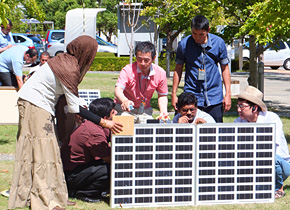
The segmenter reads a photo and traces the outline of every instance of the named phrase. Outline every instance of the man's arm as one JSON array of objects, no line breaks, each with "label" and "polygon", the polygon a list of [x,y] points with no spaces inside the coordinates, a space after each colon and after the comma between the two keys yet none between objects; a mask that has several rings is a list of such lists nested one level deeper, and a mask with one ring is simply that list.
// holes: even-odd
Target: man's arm
[{"label": "man's arm", "polygon": [[23,81],[22,76],[17,76],[15,75],[18,86],[18,90],[20,90],[23,85]]},{"label": "man's arm", "polygon": [[167,112],[168,100],[167,95],[158,95],[158,103],[160,111],[160,115],[162,115],[163,116],[168,114]]},{"label": "man's arm", "polygon": [[124,91],[121,87],[117,86],[115,88],[114,94],[115,93],[116,98],[121,102],[121,106],[122,110],[126,111],[130,111],[129,106],[129,105],[133,105],[134,107],[134,102],[130,100],[128,100],[128,98],[124,95],[123,91],[124,93]]},{"label": "man's arm", "polygon": [[182,76],[183,65],[177,64],[176,65],[174,72],[173,80],[172,93],[172,99],[171,101],[173,106],[175,110],[177,110],[176,105],[176,104],[178,100],[177,96],[176,95],[178,87],[179,84]]},{"label": "man's arm", "polygon": [[12,47],[14,45],[8,44],[6,47],[0,48],[0,53],[1,53],[8,49]]},{"label": "man's arm", "polygon": [[221,65],[222,74],[223,80],[225,86],[226,94],[223,100],[224,111],[226,112],[230,110],[231,106],[231,81],[229,68],[228,64],[226,65]]}]

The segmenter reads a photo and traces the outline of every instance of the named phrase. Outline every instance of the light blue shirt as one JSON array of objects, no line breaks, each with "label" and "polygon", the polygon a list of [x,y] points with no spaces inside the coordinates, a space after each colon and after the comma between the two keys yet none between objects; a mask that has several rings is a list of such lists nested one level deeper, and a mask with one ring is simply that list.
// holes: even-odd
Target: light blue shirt
[{"label": "light blue shirt", "polygon": [[22,76],[22,68],[24,60],[24,55],[25,53],[29,48],[25,46],[19,45],[18,45],[10,48],[0,54],[0,72],[13,72],[14,75],[18,76]]},{"label": "light blue shirt", "polygon": [[0,30],[0,48],[4,48],[5,47],[9,44],[14,45],[15,43],[11,33],[10,31],[7,35],[2,32],[2,30]]},{"label": "light blue shirt", "polygon": [[[201,109],[197,109],[197,110],[196,114],[192,123],[195,123],[196,119],[200,118],[204,119],[207,123],[216,123],[216,122],[212,116],[205,112],[200,110]],[[179,112],[176,116],[175,115],[172,121],[174,123],[178,123],[178,120],[181,116]]]}]

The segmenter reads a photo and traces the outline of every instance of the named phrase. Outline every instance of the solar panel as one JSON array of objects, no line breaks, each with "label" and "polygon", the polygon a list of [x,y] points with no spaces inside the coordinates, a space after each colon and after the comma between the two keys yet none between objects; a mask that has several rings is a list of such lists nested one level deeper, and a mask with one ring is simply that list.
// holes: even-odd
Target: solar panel
[{"label": "solar panel", "polygon": [[125,208],[129,207],[164,206],[203,205],[203,204],[265,202],[274,202],[274,160],[275,154],[274,137],[275,130],[274,124],[254,124],[207,124],[195,126],[191,124],[149,124],[135,124],[134,136],[112,136],[111,193],[111,208],[121,206]]},{"label": "solar panel", "polygon": [[101,98],[101,95],[100,90],[94,89],[80,89],[78,90],[79,98],[81,98],[87,103],[87,107],[89,107],[89,105],[92,101],[96,99]]},{"label": "solar panel", "polygon": [[275,176],[275,143],[274,139],[275,133],[275,125],[269,124],[246,123],[238,124],[217,124],[217,126],[207,125],[197,126],[197,146],[196,190],[196,205],[208,204],[231,203],[270,202],[274,202]]}]

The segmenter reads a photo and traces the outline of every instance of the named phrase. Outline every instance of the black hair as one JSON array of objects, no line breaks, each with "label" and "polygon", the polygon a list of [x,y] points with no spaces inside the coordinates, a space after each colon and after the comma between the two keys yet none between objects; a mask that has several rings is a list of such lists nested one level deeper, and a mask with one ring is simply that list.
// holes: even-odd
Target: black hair
[{"label": "black hair", "polygon": [[202,15],[197,15],[199,16],[196,16],[192,19],[191,24],[191,28],[193,28],[197,30],[203,30],[208,31],[209,29],[209,21],[206,17]]},{"label": "black hair", "polygon": [[[8,26],[9,24],[12,28],[13,24],[11,20],[7,18],[8,23],[7,24]],[[3,29],[4,27],[3,22],[2,21],[1,26]]]},{"label": "black hair", "polygon": [[115,105],[114,101],[110,98],[99,98],[101,99],[96,99],[91,102],[89,106],[89,110],[93,113],[103,118],[105,117],[109,117],[112,110],[113,108],[114,110]]},{"label": "black hair", "polygon": [[254,107],[256,105],[258,108],[257,112],[258,111],[262,111],[261,107],[258,105],[252,102],[242,98],[238,98],[238,102],[245,101],[245,103],[249,104],[250,107]]},{"label": "black hair", "polygon": [[38,57],[38,51],[36,49],[32,48],[30,48],[30,49],[26,51],[26,55],[27,53],[31,59],[32,58],[36,56]]},{"label": "black hair", "polygon": [[46,51],[44,52],[42,52],[40,56],[50,56],[50,54]]},{"label": "black hair", "polygon": [[149,41],[146,41],[142,42],[138,42],[135,48],[135,55],[137,55],[137,52],[140,51],[142,53],[149,53],[150,51],[152,59],[154,59],[154,58],[156,54],[155,46],[150,42]]},{"label": "black hair", "polygon": [[177,104],[177,108],[180,109],[184,106],[192,104],[194,104],[196,108],[197,107],[197,103],[198,101],[194,94],[190,92],[183,92],[183,93],[179,95]]}]

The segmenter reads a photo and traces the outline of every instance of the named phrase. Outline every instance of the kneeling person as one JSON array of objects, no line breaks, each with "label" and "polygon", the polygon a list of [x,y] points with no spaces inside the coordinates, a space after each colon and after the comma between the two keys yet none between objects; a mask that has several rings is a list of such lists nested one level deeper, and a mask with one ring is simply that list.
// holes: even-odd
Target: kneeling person
[{"label": "kneeling person", "polygon": [[211,123],[215,123],[215,121],[212,116],[207,113],[202,111],[197,108],[197,99],[192,92],[183,92],[178,98],[177,107],[178,113],[173,119],[173,123],[192,123],[196,124]]},{"label": "kneeling person", "polygon": [[[61,152],[69,196],[75,198],[88,202],[98,202],[102,198],[101,194],[104,192],[109,192],[110,182],[110,172],[111,150],[109,143],[111,134],[110,130],[95,124],[88,120],[86,120],[72,133],[69,144],[61,146]],[[89,106],[89,110],[95,114],[110,121],[117,112],[114,110],[115,104],[111,98],[100,98],[100,99],[93,100]]]}]

